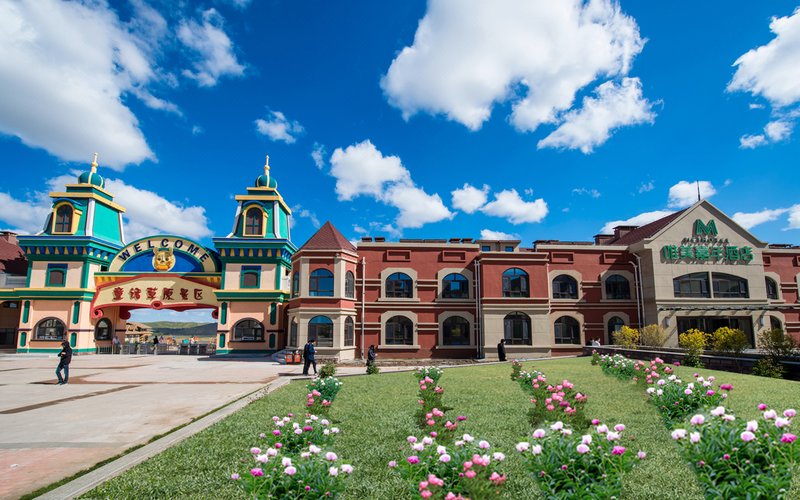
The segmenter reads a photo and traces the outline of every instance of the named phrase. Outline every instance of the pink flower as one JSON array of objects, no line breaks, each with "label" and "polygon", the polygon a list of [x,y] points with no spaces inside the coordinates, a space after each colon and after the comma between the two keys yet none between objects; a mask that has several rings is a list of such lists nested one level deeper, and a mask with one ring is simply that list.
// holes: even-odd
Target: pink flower
[{"label": "pink flower", "polygon": [[721,390],[729,391],[733,389],[733,386],[730,384],[721,384],[720,387]]},{"label": "pink flower", "polygon": [[533,455],[540,455],[542,451],[542,447],[539,445],[534,445],[533,447],[532,445],[531,451]]},{"label": "pink flower", "polygon": [[421,497],[426,499],[432,496],[432,492],[429,490],[424,490],[420,492]]},{"label": "pink flower", "polygon": [[296,474],[297,470],[294,466],[289,466],[284,469],[284,473],[290,476]]},{"label": "pink flower", "polygon": [[561,468],[562,470],[566,471],[568,469],[567,465],[562,465]]},{"label": "pink flower", "polygon": [[465,461],[463,464],[463,468],[465,471],[470,469],[473,465],[473,462],[471,461]]},{"label": "pink flower", "polygon": [[707,390],[706,395],[706,396],[710,396],[709,397],[714,395],[715,393],[715,391],[713,390]]},{"label": "pink flower", "polygon": [[697,443],[701,440],[701,436],[699,432],[692,432],[690,435],[690,441],[693,443]]},{"label": "pink flower", "polygon": [[250,474],[255,477],[259,477],[264,475],[263,470],[260,468],[254,468],[250,470]]},{"label": "pink flower", "polygon": [[626,428],[624,424],[618,424],[615,426],[615,430],[618,432],[621,432],[625,430],[625,428]]},{"label": "pink flower", "polygon": [[468,418],[467,417],[462,415],[457,417],[457,421],[464,421]]},{"label": "pink flower", "polygon": [[777,417],[777,413],[773,410],[768,410],[764,412],[763,417],[768,420],[771,420],[776,418]]},{"label": "pink flower", "polygon": [[746,431],[741,433],[740,437],[743,441],[748,442],[752,441],[756,439],[756,437],[754,433],[749,431]]},{"label": "pink flower", "polygon": [[786,418],[779,417],[775,419],[775,423],[776,427],[781,428],[788,426],[792,423],[791,422],[790,420]]},{"label": "pink flower", "polygon": [[608,432],[608,427],[605,425],[599,425],[596,430],[599,434],[603,434],[607,432]]},{"label": "pink flower", "polygon": [[334,452],[327,452],[325,456],[328,461],[333,461],[337,460],[338,457],[337,456]]},{"label": "pink flower", "polygon": [[599,425],[600,421],[597,419],[593,419],[591,422],[591,424],[595,426],[598,425]]},{"label": "pink flower", "polygon": [[261,449],[257,447],[254,447],[250,449],[251,454],[252,454],[256,455],[261,454]]},{"label": "pink flower", "polygon": [[791,418],[795,417],[797,413],[796,410],[792,409],[788,409],[784,411],[783,415],[787,418]]},{"label": "pink flower", "polygon": [[478,445],[480,449],[486,449],[490,448],[490,444],[486,441],[485,440],[481,440]]},{"label": "pink flower", "polygon": [[724,454],[722,458],[724,459],[722,460],[728,460],[730,459],[730,455],[726,453],[727,454]]},{"label": "pink flower", "polygon": [[388,463],[389,468],[396,468],[397,466],[397,462],[394,460],[393,460]]},{"label": "pink flower", "polygon": [[277,449],[281,449],[282,447],[282,443],[278,442],[276,442],[274,446]]},{"label": "pink flower", "polygon": [[419,463],[419,459],[417,456],[413,455],[407,458],[407,462],[412,465],[415,464]]},{"label": "pink flower", "polygon": [[436,438],[438,435],[439,434],[435,431],[432,431],[430,434],[431,437]]},{"label": "pink flower", "polygon": [[625,447],[619,446],[614,446],[612,450],[612,454],[615,455],[621,455],[625,453],[626,449]]},{"label": "pink flower", "polygon": [[349,474],[352,473],[353,469],[352,465],[348,464],[343,464],[341,467],[342,472]]},{"label": "pink flower", "polygon": [[637,453],[637,457],[641,460],[644,460],[646,457],[647,456],[646,452],[642,451],[640,451]]},{"label": "pink flower", "polygon": [[498,472],[493,472],[489,479],[492,482],[496,485],[500,485],[504,483],[505,482],[507,478],[506,474],[500,475],[496,473]]},{"label": "pink flower", "polygon": [[440,461],[444,463],[449,463],[451,459],[450,455],[446,453],[445,453],[441,455],[440,454],[439,461]]},{"label": "pink flower", "polygon": [[543,438],[545,435],[545,431],[542,429],[536,429],[533,433],[533,437],[537,439]]},{"label": "pink flower", "polygon": [[675,429],[671,434],[672,439],[677,440],[679,440],[685,438],[688,432],[684,429]]},{"label": "pink flower", "polygon": [[231,475],[231,480],[238,480],[240,479],[240,475],[238,473],[234,473],[232,474]]},{"label": "pink flower", "polygon": [[421,491],[427,489],[429,485],[429,482],[427,481],[423,481],[419,482],[419,490]]},{"label": "pink flower", "polygon": [[789,433],[784,433],[781,437],[781,442],[788,444],[790,444],[794,442],[797,438],[797,436],[793,434]]},{"label": "pink flower", "polygon": [[699,414],[698,414],[694,416],[693,416],[690,421],[692,425],[701,425],[703,424],[705,420],[703,415]]},{"label": "pink flower", "polygon": [[407,442],[412,444],[417,442],[417,438],[414,436],[408,436],[407,438]]},{"label": "pink flower", "polygon": [[333,466],[329,468],[329,475],[332,476],[338,476],[338,468]]},{"label": "pink flower", "polygon": [[435,421],[432,419],[430,419],[426,422],[428,426],[433,426],[435,425]]},{"label": "pink flower", "polygon": [[516,450],[521,453],[526,451],[530,448],[530,444],[527,442],[521,442],[516,445]]},{"label": "pink flower", "polygon": [[474,478],[477,474],[474,470],[469,470],[465,472],[465,476],[470,479]]},{"label": "pink flower", "polygon": [[580,454],[585,454],[589,452],[590,448],[585,444],[581,443],[576,448],[577,452]]}]

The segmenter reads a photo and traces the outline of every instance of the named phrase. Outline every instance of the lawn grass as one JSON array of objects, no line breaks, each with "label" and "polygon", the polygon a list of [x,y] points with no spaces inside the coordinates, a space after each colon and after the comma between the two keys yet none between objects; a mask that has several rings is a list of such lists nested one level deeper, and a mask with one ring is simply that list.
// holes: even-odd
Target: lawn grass
[{"label": "lawn grass", "polygon": [[[271,416],[303,411],[305,383],[295,382],[255,402],[231,416],[86,494],[86,498],[242,498],[242,494],[228,478],[231,472],[245,470],[241,460],[249,459],[248,449],[257,442],[258,434],[271,428]],[[411,498],[408,488],[390,473],[386,464],[406,449],[405,436],[420,433],[414,422],[417,384],[409,372],[343,378],[344,386],[333,407],[333,417],[342,431],[333,447],[339,455],[354,465],[355,471],[347,483],[346,498]],[[624,478],[623,497],[632,499],[661,498],[700,499],[702,494],[694,475],[679,453],[660,417],[640,387],[605,375],[585,357],[524,363],[526,369],[533,367],[544,371],[550,381],[568,378],[589,397],[585,414],[610,424],[625,423],[627,437],[633,439],[632,448],[645,450],[649,457]],[[445,388],[444,403],[452,408],[450,416],[462,414],[469,416],[463,430],[488,441],[507,453],[509,478],[503,493],[508,498],[540,498],[541,494],[515,457],[514,445],[530,435],[531,429],[526,417],[530,402],[518,385],[509,379],[510,363],[447,369],[440,383]],[[800,383],[700,369],[703,376],[716,375],[719,381],[734,384],[727,406],[740,418],[754,418],[758,415],[757,404],[763,402],[777,409],[800,406]],[[800,480],[796,480],[792,498],[800,498]],[[679,368],[679,375],[691,378],[693,369]]]}]

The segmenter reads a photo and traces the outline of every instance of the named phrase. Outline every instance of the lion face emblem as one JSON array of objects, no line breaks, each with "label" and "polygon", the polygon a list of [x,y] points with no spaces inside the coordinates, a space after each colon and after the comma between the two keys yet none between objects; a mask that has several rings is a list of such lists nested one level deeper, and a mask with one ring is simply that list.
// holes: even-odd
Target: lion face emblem
[{"label": "lion face emblem", "polygon": [[159,248],[154,251],[154,255],[152,263],[155,270],[163,272],[168,271],[175,265],[175,258],[172,248]]}]

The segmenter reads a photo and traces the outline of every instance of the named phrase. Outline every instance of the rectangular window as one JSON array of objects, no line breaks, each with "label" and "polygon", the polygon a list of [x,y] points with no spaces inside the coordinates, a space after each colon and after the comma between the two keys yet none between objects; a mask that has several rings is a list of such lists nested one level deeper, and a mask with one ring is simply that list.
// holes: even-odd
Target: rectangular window
[{"label": "rectangular window", "polygon": [[512,246],[505,246],[505,252],[512,252],[514,251],[514,247]]},{"label": "rectangular window", "polygon": [[487,252],[491,251],[491,246],[487,245],[482,245],[481,247],[481,251],[483,252]]},{"label": "rectangular window", "polygon": [[47,269],[46,286],[60,287],[64,287],[66,283],[67,265],[65,264],[49,264]]},{"label": "rectangular window", "polygon": [[259,288],[260,282],[261,266],[243,266],[241,270],[240,281],[240,288],[248,288],[250,289],[255,288]]}]

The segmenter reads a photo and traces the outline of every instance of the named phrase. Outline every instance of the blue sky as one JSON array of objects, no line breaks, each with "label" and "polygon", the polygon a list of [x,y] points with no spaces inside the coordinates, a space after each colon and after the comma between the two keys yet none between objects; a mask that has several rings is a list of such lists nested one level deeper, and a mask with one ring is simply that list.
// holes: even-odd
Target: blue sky
[{"label": "blue sky", "polygon": [[800,15],[797,2],[610,2],[433,0],[429,2],[230,1],[176,2],[146,1],[63,3],[50,0],[0,4],[0,150],[4,174],[0,189],[0,228],[36,232],[49,208],[46,194],[86,169],[95,150],[109,189],[126,208],[129,237],[172,232],[205,241],[229,233],[238,195],[260,174],[267,153],[282,196],[294,210],[293,240],[299,246],[327,219],[354,241],[363,235],[417,238],[514,236],[528,246],[535,239],[587,240],[615,221],[645,222],[692,203],[698,180],[706,197],[765,241],[800,244],[800,202],[796,172],[799,149],[794,133],[800,101]]}]

